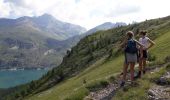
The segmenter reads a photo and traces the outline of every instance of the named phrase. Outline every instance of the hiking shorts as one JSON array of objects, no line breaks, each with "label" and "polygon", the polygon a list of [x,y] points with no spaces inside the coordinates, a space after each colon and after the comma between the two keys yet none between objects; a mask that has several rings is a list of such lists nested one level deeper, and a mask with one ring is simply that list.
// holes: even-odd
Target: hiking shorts
[{"label": "hiking shorts", "polygon": [[[148,51],[147,50],[143,50],[143,58],[148,58]],[[141,54],[139,52],[139,58]]]},{"label": "hiking shorts", "polygon": [[136,53],[134,54],[129,53],[125,53],[125,61],[126,65],[128,63],[136,63],[137,61],[137,54]]}]

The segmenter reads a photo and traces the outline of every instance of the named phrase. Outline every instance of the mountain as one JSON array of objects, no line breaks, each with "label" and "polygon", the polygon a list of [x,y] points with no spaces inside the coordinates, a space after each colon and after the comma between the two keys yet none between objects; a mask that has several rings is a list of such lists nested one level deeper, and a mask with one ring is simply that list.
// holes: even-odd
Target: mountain
[{"label": "mountain", "polygon": [[36,17],[27,17],[27,16],[14,19],[1,18],[0,21],[0,57],[1,55],[0,62],[0,68],[10,68],[15,67],[19,68],[26,67],[32,68],[43,67],[54,67],[60,64],[62,60],[62,58],[66,53],[67,49],[70,49],[72,45],[71,43],[63,42],[70,38],[74,36],[82,33],[86,31],[85,28],[81,27],[81,26],[68,23],[60,21],[56,19],[52,16],[47,14],[44,14],[44,15]]},{"label": "mountain", "polygon": [[113,23],[109,22],[106,22],[102,24],[95,27],[91,29],[86,32],[87,35],[94,33],[101,30],[107,30],[113,28],[114,28],[122,26],[126,26],[126,23],[120,22]]},{"label": "mountain", "polygon": [[104,31],[98,31],[90,35],[89,35],[82,39],[80,41],[76,46],[72,47],[71,51],[67,52],[62,62],[59,66],[52,69],[48,73],[38,80],[33,81],[27,84],[14,88],[13,92],[9,93],[3,98],[8,98],[8,100],[19,99],[44,100],[81,100],[92,92],[98,91],[104,88],[109,84],[113,84],[110,86],[117,86],[119,82],[117,84],[117,78],[120,80],[119,74],[122,72],[122,68],[124,60],[123,52],[119,47],[124,38],[126,32],[130,30],[135,32],[136,38],[140,38],[138,36],[139,31],[144,29],[148,31],[148,36],[157,43],[151,50],[150,48],[149,62],[148,69],[152,71],[147,72],[141,79],[134,81],[137,83],[132,86],[127,85],[124,89],[120,88],[117,89],[114,94],[110,95],[112,98],[116,97],[116,100],[126,100],[131,99],[140,100],[147,99],[150,95],[155,96],[151,94],[149,90],[159,91],[156,89],[161,89],[161,91],[167,89],[165,94],[169,93],[168,92],[169,81],[168,76],[162,79],[162,76],[166,76],[170,72],[169,68],[170,64],[170,49],[169,45],[170,41],[170,16],[166,17],[157,19],[147,20],[143,22],[120,27],[114,28]]},{"label": "mountain", "polygon": [[61,38],[61,36],[63,40],[68,39],[68,38],[76,35],[81,34],[87,31],[86,30],[86,29],[78,25],[70,24],[71,23],[62,22],[56,19],[53,16],[46,14],[43,15],[36,18],[32,19],[35,23],[40,29],[45,31],[46,32],[56,35]]},{"label": "mountain", "polygon": [[102,31],[114,28],[124,26],[128,25],[127,24],[122,22],[110,23],[112,22],[106,22],[93,28],[82,34],[78,35],[76,35],[72,37],[67,40],[68,41],[74,44],[75,45],[76,44],[83,38],[94,33],[98,31]]},{"label": "mountain", "polygon": [[60,21],[56,19],[52,16],[47,14],[43,14],[43,15],[36,17],[26,17],[28,16],[21,17],[17,19],[0,19],[0,26],[6,28],[13,26],[17,26],[20,27],[25,25],[28,26],[32,27],[36,29],[45,33],[46,33],[46,35],[50,36],[54,38],[54,37],[59,40],[64,40],[75,35],[77,35],[85,32],[86,30],[86,29],[78,25],[76,25]]}]

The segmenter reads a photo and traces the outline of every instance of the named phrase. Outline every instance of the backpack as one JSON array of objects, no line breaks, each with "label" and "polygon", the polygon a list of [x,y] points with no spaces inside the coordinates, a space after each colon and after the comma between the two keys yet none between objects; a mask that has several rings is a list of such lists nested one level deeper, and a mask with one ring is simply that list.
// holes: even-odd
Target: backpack
[{"label": "backpack", "polygon": [[137,45],[136,46],[136,41],[134,39],[130,39],[127,41],[127,45],[125,49],[125,52],[132,54],[134,54],[138,52]]}]

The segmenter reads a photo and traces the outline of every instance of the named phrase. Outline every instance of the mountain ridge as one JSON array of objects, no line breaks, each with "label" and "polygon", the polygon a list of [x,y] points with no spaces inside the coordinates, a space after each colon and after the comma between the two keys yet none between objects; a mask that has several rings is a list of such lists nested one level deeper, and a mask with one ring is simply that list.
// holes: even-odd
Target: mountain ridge
[{"label": "mountain ridge", "polygon": [[[0,56],[1,54],[0,63],[0,68],[7,68],[18,67],[16,68],[25,67],[54,67],[60,64],[62,60],[62,58],[66,53],[67,49],[71,48],[72,44],[73,43],[68,43],[63,41],[66,40],[73,36],[81,33],[85,31],[86,30],[78,25],[76,25],[72,24],[63,22],[56,19],[52,16],[47,14],[37,17],[28,17],[26,16],[15,19],[0,18]],[[49,51],[54,51],[52,52],[46,53]],[[62,44],[61,46],[61,42],[64,42]],[[51,30],[54,29],[56,30]]]},{"label": "mountain ridge", "polygon": [[35,17],[29,17],[27,16],[21,17],[14,19],[1,18],[0,21],[1,21],[0,26],[6,26],[10,25],[11,26],[26,24],[24,23],[29,24],[29,23],[34,27],[39,28],[39,30],[42,30],[48,33],[48,34],[52,34],[54,36],[59,39],[60,38],[62,38],[62,40],[66,39],[75,35],[77,35],[85,32],[87,30],[79,25],[76,25],[65,22],[60,21],[56,19],[52,16],[47,14],[43,14],[43,15]]},{"label": "mountain ridge", "polygon": [[[158,64],[165,58],[169,55],[170,48],[166,46],[170,41],[169,42],[170,37],[169,32],[170,34],[170,16],[159,19],[154,19],[145,21],[140,23],[136,23],[131,25],[119,27],[111,29],[104,31],[99,31],[80,40],[80,42],[65,56],[63,61],[61,65],[57,68],[55,68],[39,81],[44,82],[41,86],[37,88],[35,86],[35,91],[30,96],[28,92],[28,96],[24,99],[42,100],[46,100],[50,98],[52,100],[58,99],[61,100],[75,100],[75,99],[79,100],[84,98],[93,88],[95,89],[99,87],[101,82],[104,86],[108,79],[108,78],[112,76],[114,81],[114,75],[117,75],[122,69],[123,60],[123,56],[118,48],[126,32],[130,30],[134,31],[136,34],[139,33],[139,29],[141,30],[146,29],[149,33],[149,37],[157,42],[155,47],[151,49],[152,53],[151,56],[156,56],[156,60],[152,64]],[[167,43],[163,47],[159,48],[163,43]],[[164,41],[163,38],[166,34],[167,36]],[[164,53],[159,53],[162,49]],[[39,84],[39,82],[35,81],[36,84]],[[129,98],[133,96],[129,94]],[[142,90],[143,93],[146,90]],[[63,92],[65,95],[63,96]],[[132,93],[133,91],[129,92]],[[101,61],[102,58],[102,63]]]}]

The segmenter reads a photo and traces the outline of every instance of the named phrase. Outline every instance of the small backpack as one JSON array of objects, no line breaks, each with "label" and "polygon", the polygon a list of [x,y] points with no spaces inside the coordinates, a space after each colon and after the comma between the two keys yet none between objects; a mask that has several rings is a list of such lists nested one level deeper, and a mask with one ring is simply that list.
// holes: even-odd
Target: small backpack
[{"label": "small backpack", "polygon": [[127,45],[125,49],[125,52],[132,54],[134,54],[138,52],[137,45],[136,46],[136,41],[134,39],[130,39],[127,41]]}]

